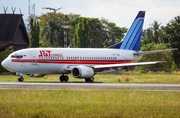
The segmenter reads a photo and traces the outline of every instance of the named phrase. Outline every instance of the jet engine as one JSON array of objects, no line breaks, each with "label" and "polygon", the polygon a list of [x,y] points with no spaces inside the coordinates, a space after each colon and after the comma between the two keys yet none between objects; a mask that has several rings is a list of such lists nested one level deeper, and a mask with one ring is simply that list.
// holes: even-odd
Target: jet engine
[{"label": "jet engine", "polygon": [[92,68],[83,66],[76,66],[78,67],[74,67],[71,72],[71,73],[74,78],[90,78],[94,76],[94,70]]},{"label": "jet engine", "polygon": [[47,74],[25,74],[26,76],[31,77],[43,77]]}]

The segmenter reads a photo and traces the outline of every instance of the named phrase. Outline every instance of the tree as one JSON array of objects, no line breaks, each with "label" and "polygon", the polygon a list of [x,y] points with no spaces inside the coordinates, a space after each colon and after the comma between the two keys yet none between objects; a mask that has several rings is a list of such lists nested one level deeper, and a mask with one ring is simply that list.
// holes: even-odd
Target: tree
[{"label": "tree", "polygon": [[[150,65],[143,65],[142,67],[147,70],[154,71],[158,71],[158,69],[166,71],[168,71],[169,68],[170,70],[173,61],[172,56],[171,58],[172,53],[171,51],[168,51],[164,52],[150,54],[147,54],[142,57],[142,59],[140,59],[140,62],[158,61],[166,61],[167,63],[160,64]],[[142,45],[140,49],[141,51],[145,51],[156,50],[167,49],[167,45],[162,43],[158,44],[156,44],[153,42],[154,43],[144,44]]]},{"label": "tree", "polygon": [[117,43],[121,41],[124,36],[124,32],[125,33],[127,32],[127,28],[123,27],[124,28],[121,28],[115,25],[117,24],[110,22],[109,21],[105,19],[101,19],[101,21],[105,27],[105,30],[107,35],[106,40],[105,40],[103,45],[105,46],[103,47],[108,47]]},{"label": "tree", "polygon": [[128,29],[124,28],[117,27],[115,23],[109,22],[107,21],[109,20],[103,19],[99,20],[98,18],[89,18],[77,16],[73,19],[72,19],[71,23],[70,23],[74,30],[74,47],[97,47],[107,47],[114,44],[118,42],[123,38],[124,34],[127,30]]},{"label": "tree", "polygon": [[171,20],[170,23],[180,23],[180,16],[175,16],[177,17],[173,17],[175,18]]},{"label": "tree", "polygon": [[178,51],[173,51],[173,55],[172,55],[175,62],[178,68],[180,67],[180,26],[179,19],[178,21],[176,16],[174,21],[177,21],[175,22],[169,22],[163,29],[163,33],[162,38],[164,42],[169,44],[169,47],[174,48],[178,48]]},{"label": "tree", "polygon": [[89,47],[102,47],[101,41],[106,34],[105,33],[104,27],[101,23],[98,18],[89,18],[77,16],[78,17],[73,18],[71,22],[70,23],[70,24],[73,28],[75,33],[74,36],[73,41],[74,39],[74,47],[86,48]]},{"label": "tree", "polygon": [[154,41],[156,44],[159,43],[160,43],[160,39],[159,38],[162,31],[161,32],[160,25],[162,24],[157,22],[159,21],[155,21],[150,25],[151,27],[150,28],[152,31],[152,37]]},{"label": "tree", "polygon": [[30,18],[30,30],[31,40],[30,47],[39,47],[39,39],[40,31],[39,22],[38,21],[33,19],[34,18]]},{"label": "tree", "polygon": [[62,7],[55,9],[56,8],[46,7],[41,8],[44,9],[53,10],[55,14],[58,10],[62,9]]},{"label": "tree", "polygon": [[140,47],[144,44],[148,44],[154,42],[155,43],[152,36],[153,36],[153,30],[152,32],[151,28],[146,29],[148,30],[143,30],[142,33],[141,40]]},{"label": "tree", "polygon": [[[63,27],[62,29],[64,17],[65,15],[61,13],[51,12],[49,12],[40,16],[41,33],[42,39],[40,40],[44,40],[47,44],[48,45],[52,47],[58,47],[62,46],[63,48],[63,38],[64,40],[63,36],[64,32],[63,34]],[[51,43],[48,43],[49,42]]]},{"label": "tree", "polygon": [[[6,50],[2,51],[1,49],[0,54],[0,62],[1,62],[8,57],[8,55],[12,53],[14,51],[12,46],[9,46]],[[3,72],[8,72],[0,63],[0,73]]]}]

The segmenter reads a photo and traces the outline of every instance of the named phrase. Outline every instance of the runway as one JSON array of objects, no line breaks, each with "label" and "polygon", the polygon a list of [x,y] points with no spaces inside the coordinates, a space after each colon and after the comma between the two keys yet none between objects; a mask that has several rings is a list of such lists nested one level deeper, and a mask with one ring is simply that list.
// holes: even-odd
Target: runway
[{"label": "runway", "polygon": [[120,83],[116,84],[96,83],[57,83],[43,82],[39,83],[31,82],[0,82],[0,89],[32,89],[49,90],[67,89],[76,90],[120,90],[124,89],[139,90],[143,90],[160,91],[180,91],[180,84],[124,84]]}]

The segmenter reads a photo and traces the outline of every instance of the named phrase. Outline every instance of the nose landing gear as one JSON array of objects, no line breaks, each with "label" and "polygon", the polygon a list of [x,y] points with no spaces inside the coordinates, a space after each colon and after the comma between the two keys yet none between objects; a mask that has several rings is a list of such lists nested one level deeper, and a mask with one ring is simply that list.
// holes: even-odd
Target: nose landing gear
[{"label": "nose landing gear", "polygon": [[23,82],[24,80],[24,78],[22,76],[19,78],[18,79],[19,82]]}]

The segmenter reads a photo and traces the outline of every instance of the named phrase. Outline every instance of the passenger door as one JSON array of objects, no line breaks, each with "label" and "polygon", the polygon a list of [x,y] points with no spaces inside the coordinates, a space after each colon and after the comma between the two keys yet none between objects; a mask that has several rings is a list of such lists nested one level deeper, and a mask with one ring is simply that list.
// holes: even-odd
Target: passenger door
[{"label": "passenger door", "polygon": [[31,56],[31,64],[33,65],[37,65],[37,58],[35,52],[31,51],[29,52]]}]

